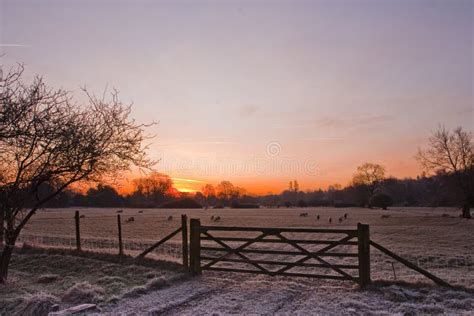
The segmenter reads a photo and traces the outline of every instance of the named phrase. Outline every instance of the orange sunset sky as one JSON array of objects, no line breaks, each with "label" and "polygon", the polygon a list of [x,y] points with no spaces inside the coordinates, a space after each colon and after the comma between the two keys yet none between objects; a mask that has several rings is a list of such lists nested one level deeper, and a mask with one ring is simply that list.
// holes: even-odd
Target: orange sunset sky
[{"label": "orange sunset sky", "polygon": [[156,170],[170,175],[180,190],[197,190],[205,184],[228,180],[252,193],[280,192],[295,178],[303,190],[325,188],[331,183],[348,184],[357,166],[365,162],[380,163],[386,167],[388,175],[399,177],[414,177],[422,172],[414,157],[418,147],[424,145],[431,132],[441,123],[450,128],[461,126],[471,131],[474,125],[473,82],[473,1],[465,0],[361,1],[98,1],[22,1],[0,0],[0,52],[2,65],[8,67],[23,61],[29,75],[41,74],[51,86],[71,90],[81,102],[80,85],[101,96],[105,88],[117,87],[124,102],[134,102],[132,115],[139,122],[160,122],[148,131],[156,136],[150,147],[151,158],[160,160]]}]

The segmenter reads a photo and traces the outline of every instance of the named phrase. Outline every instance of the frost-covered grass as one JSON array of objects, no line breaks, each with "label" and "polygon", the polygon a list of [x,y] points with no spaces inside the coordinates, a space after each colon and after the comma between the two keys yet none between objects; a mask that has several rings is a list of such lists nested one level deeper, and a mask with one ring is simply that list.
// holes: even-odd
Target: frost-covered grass
[{"label": "frost-covered grass", "polygon": [[8,283],[0,286],[0,315],[13,313],[21,315],[28,314],[36,314],[32,311],[37,310],[37,314],[41,314],[55,303],[59,304],[61,308],[87,303],[95,303],[101,306],[111,301],[117,300],[137,287],[148,286],[143,293],[159,287],[152,280],[160,279],[166,282],[178,276],[186,276],[181,267],[173,263],[162,262],[147,260],[135,261],[131,258],[125,258],[119,259],[113,256],[88,253],[77,254],[69,251],[47,250],[25,248],[16,252],[12,260]]},{"label": "frost-covered grass", "polygon": [[[377,209],[321,207],[323,208],[304,208],[307,217],[298,216],[303,209],[224,209],[192,210],[149,209],[124,209],[121,214],[123,223],[122,229],[125,243],[125,252],[133,256],[180,226],[180,214],[185,213],[191,218],[200,218],[203,225],[290,227],[326,227],[355,228],[358,222],[370,224],[371,239],[454,284],[474,288],[474,220],[465,220],[458,217],[460,211],[450,208],[391,208],[385,211]],[[35,216],[22,234],[20,239],[32,244],[71,248],[75,246],[73,217],[75,209],[52,209],[43,211]],[[109,253],[118,253],[116,214],[116,209],[85,208],[79,210],[85,217],[81,219],[82,248]],[[415,281],[424,280],[418,274],[380,253],[374,249],[372,257],[374,279]],[[148,256],[177,262],[181,261],[181,235],[175,237]],[[348,213],[348,218],[341,223],[336,220],[344,214]],[[218,223],[211,220],[213,215],[222,218]],[[134,216],[135,222],[126,223],[125,219]],[[302,238],[313,238],[316,236],[307,235]],[[332,217],[332,224],[328,223],[328,217]],[[315,219],[318,214],[321,220]],[[173,219],[168,221],[170,214]]]},{"label": "frost-covered grass", "polygon": [[[304,278],[271,277],[262,275],[221,273],[205,271],[201,277],[178,283],[179,278],[165,281],[158,274],[133,285],[122,280],[123,274],[97,276],[93,284],[105,288],[104,311],[114,314],[119,312],[164,314],[279,314],[400,314],[470,314],[474,307],[472,288],[474,284],[474,220],[459,219],[459,210],[440,208],[393,208],[386,211],[355,208],[346,209],[324,208],[307,208],[308,217],[299,217],[301,209],[211,210],[143,210],[125,209],[122,214],[123,219],[134,215],[135,222],[123,224],[126,253],[131,254],[171,232],[180,225],[179,213],[187,213],[189,218],[200,218],[203,225],[288,227],[348,228],[355,229],[358,222],[370,224],[371,239],[455,285],[467,288],[454,290],[440,288],[427,279],[374,249],[371,254],[372,278],[377,281],[388,281],[392,283],[377,283],[363,291],[351,282],[317,280]],[[116,252],[116,209],[84,209],[80,212],[86,216],[81,221],[81,233],[86,243],[105,252]],[[53,238],[60,236],[71,238],[73,247],[73,210],[49,210],[38,215],[25,232],[32,235],[47,235]],[[169,246],[175,261],[180,259],[179,247],[180,235]],[[288,245],[272,245],[276,249],[294,250]],[[275,258],[249,254],[252,258],[270,260]],[[340,224],[337,219],[346,212],[349,217]],[[43,276],[46,287],[54,276]],[[315,237],[309,234],[298,236],[298,239],[310,239]],[[350,251],[349,246],[341,246],[336,252]],[[219,222],[210,221],[212,215],[222,217]],[[43,273],[62,275],[54,269]],[[340,263],[351,263],[337,258],[329,258]],[[165,258],[162,253],[156,252],[155,258]],[[335,274],[325,270],[312,272]],[[167,220],[169,215],[174,216],[172,221]],[[71,283],[62,293],[75,284]],[[327,223],[330,216],[333,224]],[[330,235],[317,237],[332,238]],[[286,261],[292,258],[278,258]]]},{"label": "frost-covered grass", "polygon": [[137,297],[126,298],[113,305],[106,306],[102,312],[109,315],[120,313],[129,314],[133,313],[159,315],[260,315],[271,315],[275,314],[288,315],[359,315],[376,314],[421,315],[432,314],[471,315],[474,307],[474,293],[461,290],[451,290],[425,284],[377,283],[364,290],[360,290],[355,284],[333,281],[312,280],[305,278],[294,278],[259,276],[240,274],[207,273],[199,277]]},{"label": "frost-covered grass", "polygon": [[42,316],[46,316],[52,310],[54,305],[58,305],[60,302],[58,298],[52,295],[41,292],[36,293],[24,295],[22,298],[11,312],[16,314],[23,315],[34,316],[32,315]]}]

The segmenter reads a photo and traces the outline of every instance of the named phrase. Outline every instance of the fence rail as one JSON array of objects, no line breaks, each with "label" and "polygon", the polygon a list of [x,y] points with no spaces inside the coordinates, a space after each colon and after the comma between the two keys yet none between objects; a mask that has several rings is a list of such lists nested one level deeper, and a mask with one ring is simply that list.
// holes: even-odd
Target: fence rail
[{"label": "fence rail", "polygon": [[[152,243],[145,241],[123,240],[122,231],[122,221],[121,214],[116,214],[117,224],[117,239],[89,237],[84,238],[81,234],[81,219],[86,217],[76,210],[72,218],[74,222],[73,230],[75,235],[63,236],[65,235],[41,235],[24,232],[20,235],[19,240],[28,243],[41,240],[40,244],[47,246],[70,245],[67,248],[75,249],[77,251],[83,251],[83,249],[91,250],[91,245],[95,245],[92,250],[106,249],[109,254],[116,248],[120,256],[125,255],[124,248],[134,251],[132,252],[140,251],[136,258],[142,258],[164,244],[177,235],[182,232],[181,247],[180,245],[182,263],[185,268],[189,267],[187,216],[181,214],[181,222],[179,227],[170,234],[166,236],[162,239],[156,242]],[[88,218],[112,218],[116,216],[93,216]],[[60,218],[52,217],[47,220],[67,220],[67,218]],[[145,245],[145,250],[142,249]]]},{"label": "fence rail", "polygon": [[[446,287],[451,287],[450,284],[418,266],[392,252],[386,248],[370,240],[369,226],[359,223],[356,230],[338,229],[284,228],[251,227],[202,226],[199,219],[190,219],[190,268],[192,273],[201,274],[203,270],[257,274],[305,277],[323,279],[348,280],[358,283],[362,288],[371,282],[371,267],[370,250],[371,246],[413,270],[432,280],[437,284]],[[338,240],[310,239],[294,239],[286,237],[282,234],[291,233],[326,234],[341,234],[346,236]],[[288,270],[302,268],[331,269],[337,275],[294,272]],[[291,246],[293,250],[257,249],[248,249],[258,244],[274,244]],[[217,236],[214,232],[238,232],[242,234],[253,232],[259,233],[256,237],[239,237]],[[357,258],[357,264],[340,263],[333,263],[325,260],[332,257],[341,258]],[[287,256],[286,260],[254,258],[249,258],[247,254],[258,254],[276,256]],[[335,247],[342,246],[357,246],[357,252],[350,252],[346,251],[332,252]],[[253,270],[233,265],[221,267],[215,265],[222,262],[253,267]],[[315,251],[304,248],[311,245],[327,245]],[[201,241],[214,242],[214,246],[202,245]],[[359,270],[357,275],[351,274],[352,270]],[[307,263],[311,260],[315,260],[319,263]],[[288,262],[288,256],[294,260]],[[240,245],[234,246],[237,241]]]},{"label": "fence rail", "polygon": [[182,227],[180,227],[168,235],[151,246],[137,256],[137,258],[142,258],[152,251],[172,238],[182,231]]},{"label": "fence rail", "polygon": [[[278,275],[285,276],[300,276],[323,279],[333,279],[354,281],[364,286],[370,282],[370,250],[368,246],[369,232],[367,225],[359,224],[357,230],[339,229],[287,228],[206,226],[201,226],[199,219],[191,219],[190,225],[191,245],[190,249],[191,271],[195,274],[200,274],[204,270],[264,274],[274,276]],[[341,235],[338,240],[310,239],[296,239],[285,237],[284,233],[330,234]],[[294,272],[289,270],[300,267],[323,268],[332,270],[336,275],[313,273]],[[291,246],[292,250],[257,249],[249,248],[259,244],[274,244]],[[230,237],[216,236],[220,232],[235,232],[244,233],[255,232],[259,234],[255,237]],[[330,262],[323,258],[332,258],[358,258],[358,264],[340,264]],[[349,246],[358,246],[358,252],[329,252],[340,245]],[[215,265],[222,262],[227,262],[251,266],[253,270],[246,269],[234,266],[226,267],[220,267]],[[250,258],[247,254],[261,254],[274,256],[271,260],[267,260]],[[289,256],[297,261],[291,261],[274,258],[282,255]],[[313,245],[324,246],[316,251],[306,248]],[[215,246],[201,245],[201,241],[214,242]],[[359,274],[355,275],[343,270],[358,270]],[[231,244],[236,242],[244,242],[239,245]],[[310,260],[316,260],[318,263],[309,263]],[[351,240],[357,238],[356,242]]]},{"label": "fence rail", "polygon": [[393,258],[411,269],[416,271],[421,274],[430,279],[437,284],[442,286],[445,287],[452,287],[450,284],[427,271],[427,270],[423,269],[407,260],[397,255],[391,251],[375,242],[371,241],[370,240],[370,245],[379,250],[385,254]]},{"label": "fence rail", "polygon": [[[358,224],[357,229],[340,229],[261,227],[209,226],[202,226],[199,219],[191,219],[189,230],[186,215],[181,215],[181,224],[159,241],[127,239],[123,240],[121,215],[117,213],[117,237],[98,238],[81,235],[81,221],[84,216],[77,211],[69,218],[73,234],[65,236],[48,234],[37,235],[24,231],[18,240],[28,243],[36,241],[43,245],[57,247],[62,245],[80,251],[84,249],[93,250],[100,249],[109,253],[117,253],[123,256],[125,248],[128,255],[134,254],[139,259],[159,249],[160,256],[165,254],[166,260],[182,260],[183,266],[194,274],[201,274],[203,270],[227,272],[236,272],[257,274],[306,277],[324,279],[349,280],[364,286],[371,282],[371,247],[376,249],[374,260],[376,271],[388,273],[378,257],[386,255],[402,265],[410,272],[423,275],[441,286],[452,287],[449,283],[427,271],[426,268],[433,269],[438,274],[456,284],[461,282],[443,274],[454,259],[459,265],[471,272],[473,265],[471,258],[445,258],[445,268],[434,266],[421,266],[424,262],[428,264],[432,257],[417,258],[403,252],[411,261],[405,259],[370,239],[368,225]],[[395,268],[392,261],[390,271],[397,280]],[[88,218],[106,218],[102,216],[88,216]],[[181,237],[179,242],[174,238],[181,233]],[[332,274],[320,273],[324,269]],[[64,220],[67,218],[50,218]],[[116,217],[108,215],[109,219]],[[109,221],[113,226],[115,221]]]}]

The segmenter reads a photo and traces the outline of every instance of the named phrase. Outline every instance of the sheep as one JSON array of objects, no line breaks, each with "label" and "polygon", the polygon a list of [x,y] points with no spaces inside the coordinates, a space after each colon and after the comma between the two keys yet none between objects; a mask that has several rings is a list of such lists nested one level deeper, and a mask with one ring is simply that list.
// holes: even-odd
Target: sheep
[{"label": "sheep", "polygon": [[213,221],[215,217],[214,216],[213,214],[210,219],[212,220],[210,221]]},{"label": "sheep", "polygon": [[330,216],[328,219],[329,224],[330,223],[332,223],[332,218]]},{"label": "sheep", "polygon": [[123,213],[123,210],[117,210],[117,213]]},{"label": "sheep", "polygon": [[131,217],[127,218],[126,222],[134,222],[135,221],[134,217]]},{"label": "sheep", "polygon": [[85,215],[80,215],[81,220],[82,219],[85,218]]},{"label": "sheep", "polygon": [[170,215],[167,219],[169,221],[171,221],[173,218],[174,217]]},{"label": "sheep", "polygon": [[143,210],[139,210],[141,211],[138,211],[138,213],[143,213]]},{"label": "sheep", "polygon": [[214,219],[214,221],[217,221],[215,222],[220,221],[221,217],[220,219],[220,216],[216,216]]},{"label": "sheep", "polygon": [[300,213],[300,215],[298,216],[303,217],[307,217],[308,215],[308,213]]},{"label": "sheep", "polygon": [[317,215],[316,219],[319,221],[320,219],[320,215]]},{"label": "sheep", "polygon": [[342,223],[343,219],[342,217],[339,217],[338,221],[340,222],[338,223]]},{"label": "sheep", "polygon": [[344,215],[344,219],[347,219],[348,215],[346,212]]}]

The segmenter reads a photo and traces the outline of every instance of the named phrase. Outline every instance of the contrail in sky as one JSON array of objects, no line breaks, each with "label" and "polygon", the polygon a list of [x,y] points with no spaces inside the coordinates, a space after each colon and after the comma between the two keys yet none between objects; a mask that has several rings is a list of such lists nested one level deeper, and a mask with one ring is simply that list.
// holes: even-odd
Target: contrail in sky
[{"label": "contrail in sky", "polygon": [[0,47],[23,47],[27,48],[31,47],[31,45],[19,44],[12,44],[4,43],[0,43]]}]

